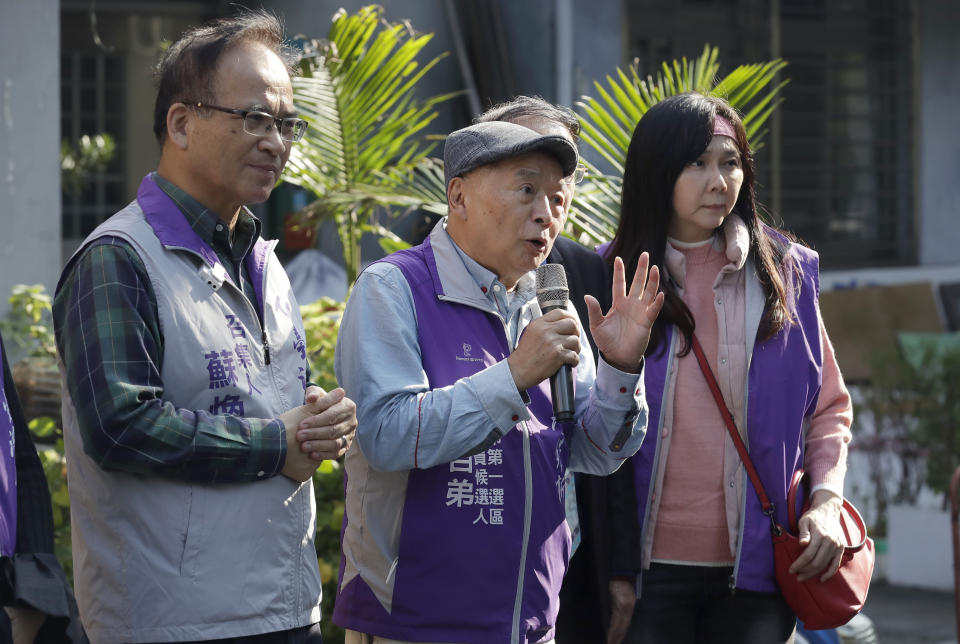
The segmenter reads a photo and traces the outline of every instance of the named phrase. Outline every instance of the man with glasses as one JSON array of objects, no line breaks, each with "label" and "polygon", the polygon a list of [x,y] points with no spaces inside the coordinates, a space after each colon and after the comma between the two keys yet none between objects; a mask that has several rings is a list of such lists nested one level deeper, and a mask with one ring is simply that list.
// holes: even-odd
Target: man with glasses
[{"label": "man with glasses", "polygon": [[290,74],[294,60],[285,47],[279,21],[258,11],[191,29],[168,49],[159,64],[154,130],[162,149],[158,170],[143,179],[136,200],[96,229],[64,268],[53,307],[65,389],[64,431],[70,482],[76,593],[84,627],[95,642],[199,641],[229,638],[229,642],[320,642],[320,580],[314,548],[315,509],[311,477],[322,458],[339,458],[350,444],[356,424],[354,405],[340,389],[327,393],[309,384],[304,331],[298,306],[272,245],[260,237],[261,224],[244,205],[267,200],[306,124],[294,114]]},{"label": "man with glasses", "polygon": [[[338,379],[357,401],[358,439],[345,458],[347,478],[343,562],[333,621],[347,630],[347,644],[552,642],[560,585],[572,545],[563,502],[566,469],[608,474],[639,448],[647,423],[641,369],[650,328],[662,304],[655,267],[648,282],[644,256],[628,291],[621,263],[614,278],[613,303],[604,316],[596,299],[589,303],[589,322],[603,357],[596,366],[573,307],[540,311],[533,272],[546,258],[563,225],[578,158],[576,146],[563,134],[543,134],[514,123],[479,123],[452,133],[445,141],[444,164],[448,212],[423,244],[394,254],[368,267],[356,281],[340,327],[335,366]],[[575,420],[554,423],[549,379],[564,363],[575,367]]]}]

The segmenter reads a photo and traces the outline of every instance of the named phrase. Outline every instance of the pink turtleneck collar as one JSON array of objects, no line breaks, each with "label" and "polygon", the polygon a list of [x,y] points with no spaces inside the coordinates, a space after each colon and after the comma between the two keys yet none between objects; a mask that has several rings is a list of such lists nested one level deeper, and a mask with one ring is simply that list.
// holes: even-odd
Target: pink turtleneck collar
[{"label": "pink turtleneck collar", "polygon": [[738,215],[731,213],[710,239],[697,243],[687,243],[668,238],[665,256],[666,272],[680,290],[684,288],[686,271],[687,254],[681,250],[694,248],[711,243],[714,250],[725,253],[729,263],[722,272],[731,272],[740,270],[744,265],[748,255],[750,242],[747,226]]}]

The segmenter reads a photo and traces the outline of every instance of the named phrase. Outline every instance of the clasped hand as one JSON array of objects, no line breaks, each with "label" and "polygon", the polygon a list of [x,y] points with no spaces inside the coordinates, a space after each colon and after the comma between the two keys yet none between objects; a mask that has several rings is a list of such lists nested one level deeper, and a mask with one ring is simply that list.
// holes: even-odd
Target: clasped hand
[{"label": "clasped hand", "polygon": [[352,443],[357,426],[356,405],[352,400],[346,397],[343,388],[338,388],[326,393],[321,387],[311,386],[305,391],[305,404],[282,414],[280,418],[285,425],[287,441],[287,456],[281,473],[297,482],[307,481],[323,460],[339,458],[344,455]]},{"label": "clasped hand", "polygon": [[[659,269],[655,266],[650,268],[648,280],[649,255],[642,253],[628,294],[626,290],[624,265],[619,257],[615,259],[612,293],[612,306],[604,316],[598,301],[588,294],[585,299],[588,308],[590,328],[595,341],[607,362],[621,371],[636,373],[648,343],[652,326],[663,305],[664,294],[659,293]],[[564,364],[575,366],[579,363],[580,344],[579,329],[575,315],[566,310],[556,309],[531,322],[525,329],[516,349],[507,359],[515,383],[521,391],[536,385],[552,375]]]}]

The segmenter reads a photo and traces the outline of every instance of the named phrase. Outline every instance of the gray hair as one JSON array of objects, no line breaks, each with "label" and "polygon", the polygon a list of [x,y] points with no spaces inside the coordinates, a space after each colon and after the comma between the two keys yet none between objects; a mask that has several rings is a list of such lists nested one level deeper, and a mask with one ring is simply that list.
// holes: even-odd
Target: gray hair
[{"label": "gray hair", "polygon": [[518,118],[528,116],[539,117],[549,121],[558,123],[568,130],[574,142],[579,143],[580,125],[579,119],[573,111],[566,107],[552,104],[538,96],[530,96],[520,95],[508,101],[502,102],[491,107],[474,119],[474,123],[478,123],[494,121],[513,121]]}]

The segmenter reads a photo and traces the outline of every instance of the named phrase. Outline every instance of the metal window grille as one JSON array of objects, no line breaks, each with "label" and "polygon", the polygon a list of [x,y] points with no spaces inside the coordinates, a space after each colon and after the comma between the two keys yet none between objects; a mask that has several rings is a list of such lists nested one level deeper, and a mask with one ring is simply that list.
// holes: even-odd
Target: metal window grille
[{"label": "metal window grille", "polygon": [[[758,199],[774,210],[775,218],[820,252],[825,266],[840,267],[909,263],[915,259],[912,111],[913,89],[913,4],[894,0],[679,0],[632,0],[628,5],[628,61],[637,58],[643,74],[656,73],[660,61],[697,56],[706,42],[719,47],[723,75],[739,64],[780,56],[790,63],[784,73],[789,79],[780,109],[780,126],[768,134],[757,158]],[[780,49],[773,55],[775,41]]]},{"label": "metal window grille", "polygon": [[831,265],[852,266],[906,263],[914,259],[912,152],[912,40],[910,3],[887,0],[845,0],[837,2],[783,2],[781,12],[782,54],[790,63],[787,73],[791,79],[782,108],[781,169],[782,217],[800,236],[814,244]]},{"label": "metal window grille", "polygon": [[124,163],[124,128],[125,114],[123,85],[123,56],[100,53],[65,52],[61,53],[61,138],[75,144],[83,135],[110,134],[116,143],[116,152],[107,166],[91,175],[78,192],[64,190],[62,201],[62,235],[65,242],[79,242],[99,224],[125,204]]}]

